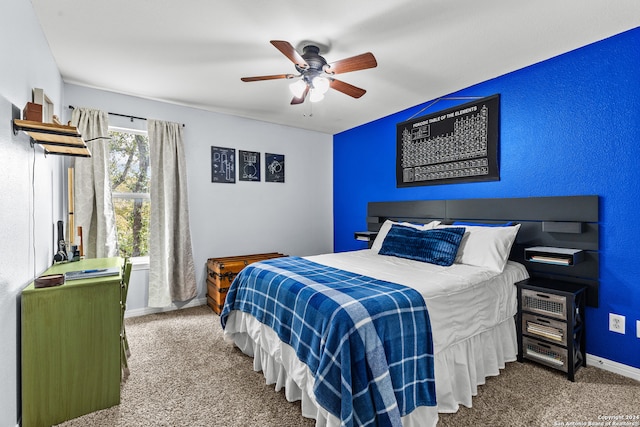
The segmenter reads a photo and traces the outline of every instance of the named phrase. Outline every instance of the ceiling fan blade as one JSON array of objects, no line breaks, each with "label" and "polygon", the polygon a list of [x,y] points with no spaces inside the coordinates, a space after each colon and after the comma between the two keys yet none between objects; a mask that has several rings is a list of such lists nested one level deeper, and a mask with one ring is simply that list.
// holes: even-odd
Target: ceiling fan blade
[{"label": "ceiling fan blade", "polygon": [[294,63],[294,64],[303,69],[309,68],[308,64],[289,42],[285,41],[276,40],[272,40],[269,42]]},{"label": "ceiling fan blade", "polygon": [[268,75],[264,76],[246,77],[242,77],[241,80],[245,82],[261,81],[265,80],[282,79],[290,79],[296,77],[292,74],[280,74],[278,75]]},{"label": "ceiling fan blade", "polygon": [[295,95],[291,101],[291,105],[293,105],[302,104],[304,101],[310,89],[308,84],[303,93],[300,97],[295,97]]},{"label": "ceiling fan blade", "polygon": [[341,92],[354,98],[359,98],[365,94],[366,90],[357,87],[342,81],[334,79],[331,79],[330,84],[331,88]]},{"label": "ceiling fan blade", "polygon": [[338,74],[361,70],[376,67],[378,63],[372,53],[368,52],[367,53],[344,59],[328,64],[324,71],[330,74]]}]

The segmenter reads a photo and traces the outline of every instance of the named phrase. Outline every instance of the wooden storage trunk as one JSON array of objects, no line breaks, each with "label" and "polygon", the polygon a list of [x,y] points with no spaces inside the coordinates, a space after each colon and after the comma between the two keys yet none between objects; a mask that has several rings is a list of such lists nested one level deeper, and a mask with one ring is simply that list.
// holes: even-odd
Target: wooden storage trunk
[{"label": "wooden storage trunk", "polygon": [[207,259],[207,304],[212,308],[215,313],[220,314],[224,305],[227,292],[236,275],[245,267],[252,263],[264,260],[287,256],[280,253],[273,252],[267,253],[215,258]]}]

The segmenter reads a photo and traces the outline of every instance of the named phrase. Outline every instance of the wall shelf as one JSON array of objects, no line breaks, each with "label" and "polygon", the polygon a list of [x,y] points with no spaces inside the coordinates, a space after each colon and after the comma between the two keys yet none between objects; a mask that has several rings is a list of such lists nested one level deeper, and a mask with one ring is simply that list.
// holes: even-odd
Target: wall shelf
[{"label": "wall shelf", "polygon": [[91,157],[91,153],[81,135],[78,131],[76,127],[51,123],[14,119],[13,122],[13,130],[16,135],[21,131],[29,135],[32,140],[32,144],[36,143],[42,146],[46,154],[50,154],[83,157]]},{"label": "wall shelf", "polygon": [[377,231],[358,231],[354,233],[354,238],[357,240],[362,241],[369,242],[374,240],[378,233]]},{"label": "wall shelf", "polygon": [[568,266],[572,266],[581,262],[584,258],[584,251],[580,249],[559,248],[553,247],[531,247],[529,248],[525,248],[525,261],[536,262],[547,264],[550,264]]}]

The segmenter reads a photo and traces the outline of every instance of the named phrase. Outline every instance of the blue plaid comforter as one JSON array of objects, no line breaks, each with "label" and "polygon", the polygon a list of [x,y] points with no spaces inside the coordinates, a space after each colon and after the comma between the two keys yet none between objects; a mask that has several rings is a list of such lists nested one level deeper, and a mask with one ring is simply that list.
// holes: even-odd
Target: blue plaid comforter
[{"label": "blue plaid comforter", "polygon": [[322,265],[297,257],[284,257],[251,264],[242,270],[231,285],[221,316],[221,324],[224,329],[230,311],[239,310],[248,313],[275,331],[281,340],[294,348],[300,360],[307,364],[315,378],[314,392],[317,402],[330,413],[339,418],[344,426],[401,426],[400,417],[409,414],[418,406],[432,406],[436,404],[433,365],[433,352],[429,319],[424,300],[418,292],[410,288]]}]

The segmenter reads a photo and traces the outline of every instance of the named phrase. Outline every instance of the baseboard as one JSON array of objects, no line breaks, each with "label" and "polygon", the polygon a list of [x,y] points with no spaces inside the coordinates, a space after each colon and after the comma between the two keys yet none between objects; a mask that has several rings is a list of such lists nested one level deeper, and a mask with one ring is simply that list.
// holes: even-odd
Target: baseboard
[{"label": "baseboard", "polygon": [[172,311],[176,310],[204,305],[207,303],[206,297],[204,298],[196,299],[192,300],[185,304],[177,305],[176,303],[172,303],[170,306],[158,308],[152,307],[147,307],[138,309],[126,310],[125,313],[125,318],[136,317],[151,314],[162,312]]},{"label": "baseboard", "polygon": [[640,381],[640,369],[636,368],[589,354],[586,355],[587,366],[594,366],[620,375]]}]

